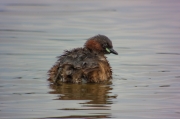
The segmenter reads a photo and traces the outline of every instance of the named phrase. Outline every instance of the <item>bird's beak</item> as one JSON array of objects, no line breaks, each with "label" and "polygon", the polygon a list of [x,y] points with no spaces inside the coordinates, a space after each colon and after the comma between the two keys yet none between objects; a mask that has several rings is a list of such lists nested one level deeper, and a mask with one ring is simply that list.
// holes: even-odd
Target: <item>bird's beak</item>
[{"label": "bird's beak", "polygon": [[118,55],[118,53],[112,48],[106,48],[106,52],[107,51],[110,53],[114,53],[112,54]]},{"label": "bird's beak", "polygon": [[116,55],[118,55],[118,53],[112,48],[108,50],[110,50],[110,53],[112,53]]}]

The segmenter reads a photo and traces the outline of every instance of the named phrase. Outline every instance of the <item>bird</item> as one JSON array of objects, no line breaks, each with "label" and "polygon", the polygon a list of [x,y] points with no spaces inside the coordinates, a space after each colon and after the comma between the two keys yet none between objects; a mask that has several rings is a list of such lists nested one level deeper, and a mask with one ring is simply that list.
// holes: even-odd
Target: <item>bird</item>
[{"label": "bird", "polygon": [[113,48],[112,42],[107,36],[98,34],[90,38],[85,42],[84,47],[76,48],[75,48],[71,50],[65,50],[63,54],[57,57],[58,59],[57,61],[48,72],[49,78],[48,80],[54,83],[54,84],[58,84],[59,82],[68,83],[81,83],[85,81],[85,82],[90,83],[98,83],[106,81],[108,81],[113,78],[112,77],[112,69],[105,55],[108,54],[112,53],[116,55],[118,55],[118,54]]}]

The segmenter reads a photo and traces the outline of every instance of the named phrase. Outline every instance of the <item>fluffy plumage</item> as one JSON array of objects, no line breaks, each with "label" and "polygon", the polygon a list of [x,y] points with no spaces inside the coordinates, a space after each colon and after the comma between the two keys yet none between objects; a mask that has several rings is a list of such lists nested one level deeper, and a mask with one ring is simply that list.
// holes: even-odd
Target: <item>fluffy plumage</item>
[{"label": "fluffy plumage", "polygon": [[63,55],[59,56],[57,61],[53,67],[49,70],[49,80],[55,83],[62,82],[80,83],[83,79],[87,81],[88,82],[92,82],[96,83],[99,82],[106,81],[112,78],[112,71],[110,66],[104,54],[107,54],[112,53],[117,54],[117,53],[113,48],[112,43],[109,38],[103,35],[97,35],[87,40],[83,48],[76,48],[72,50],[68,51],[69,50],[65,51]]}]

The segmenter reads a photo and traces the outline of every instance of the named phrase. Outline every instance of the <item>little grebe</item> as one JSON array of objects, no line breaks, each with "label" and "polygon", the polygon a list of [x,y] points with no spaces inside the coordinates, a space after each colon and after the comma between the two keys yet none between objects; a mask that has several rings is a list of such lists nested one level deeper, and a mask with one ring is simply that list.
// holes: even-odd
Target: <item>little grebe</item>
[{"label": "little grebe", "polygon": [[112,53],[118,55],[118,54],[113,48],[111,40],[107,37],[103,35],[96,35],[96,36],[89,38],[86,42],[83,48],[76,48],[72,50],[68,51],[65,51],[64,54],[58,57],[58,60],[54,66],[48,71],[49,75],[49,80],[55,83],[59,82],[65,82],[78,83],[82,82],[83,79],[87,81],[88,82],[92,82],[96,83],[109,80],[112,78],[112,71],[110,65],[107,60],[104,54],[108,54]]}]

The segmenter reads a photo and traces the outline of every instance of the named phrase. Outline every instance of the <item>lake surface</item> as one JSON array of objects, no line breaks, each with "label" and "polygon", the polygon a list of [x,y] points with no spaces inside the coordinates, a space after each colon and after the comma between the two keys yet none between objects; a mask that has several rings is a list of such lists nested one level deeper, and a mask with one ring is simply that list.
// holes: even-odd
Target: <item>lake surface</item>
[{"label": "lake surface", "polygon": [[[17,119],[29,119],[36,118],[40,119],[63,118],[106,118],[129,119],[180,119],[180,0],[131,0],[123,1],[115,0],[111,1],[105,0],[106,1],[62,0],[48,0],[29,0],[1,0],[0,5],[0,118]],[[98,34],[103,34],[109,37],[112,41],[115,49],[119,54],[118,56],[111,54],[107,56],[113,70],[113,81],[109,84],[64,84],[58,87],[51,84],[46,80],[48,79],[47,72],[56,61],[56,56],[60,55],[66,50],[78,47],[82,47],[86,39]]]}]

